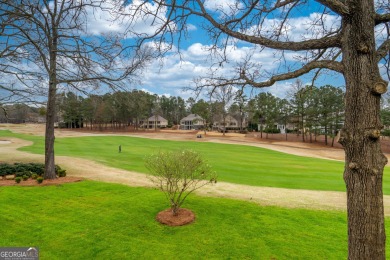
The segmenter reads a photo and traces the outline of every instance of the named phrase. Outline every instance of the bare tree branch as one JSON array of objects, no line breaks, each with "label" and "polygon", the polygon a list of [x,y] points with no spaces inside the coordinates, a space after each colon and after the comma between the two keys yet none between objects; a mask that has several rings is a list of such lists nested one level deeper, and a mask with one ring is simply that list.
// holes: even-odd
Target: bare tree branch
[{"label": "bare tree branch", "polygon": [[192,12],[199,16],[203,17],[210,22],[213,26],[229,36],[251,43],[265,46],[271,48],[281,50],[306,50],[319,49],[333,47],[340,47],[340,36],[338,33],[336,36],[326,37],[318,39],[314,39],[303,41],[297,42],[285,41],[287,42],[275,41],[265,37],[259,36],[253,36],[230,29],[226,24],[220,23],[218,22],[208,13],[201,0],[196,0],[202,12]]},{"label": "bare tree branch", "polygon": [[342,2],[344,1],[334,0],[315,0],[318,2],[329,8],[336,13],[340,15],[348,15],[350,12],[349,8]]},{"label": "bare tree branch", "polygon": [[390,48],[390,39],[387,39],[387,40],[383,42],[379,48],[378,48],[376,56],[377,56],[377,62],[378,62],[382,59],[387,55],[389,54]]},{"label": "bare tree branch", "polygon": [[300,69],[283,74],[272,76],[269,80],[262,82],[256,82],[253,80],[249,78],[243,73],[241,74],[241,78],[245,80],[245,83],[253,86],[259,88],[272,86],[275,82],[280,81],[296,78],[305,74],[309,72],[314,69],[321,68],[323,68],[333,70],[338,72],[343,73],[343,67],[341,63],[334,61],[314,61],[305,65]]},{"label": "bare tree branch", "polygon": [[376,25],[390,22],[390,13],[385,13],[387,14],[376,14],[375,17],[375,23]]}]

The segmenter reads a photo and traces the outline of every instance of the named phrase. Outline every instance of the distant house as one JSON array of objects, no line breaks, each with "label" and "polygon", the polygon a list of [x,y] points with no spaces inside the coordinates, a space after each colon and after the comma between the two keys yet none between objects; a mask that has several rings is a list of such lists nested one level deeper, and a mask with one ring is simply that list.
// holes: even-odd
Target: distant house
[{"label": "distant house", "polygon": [[[240,120],[231,115],[226,115],[225,119],[221,116],[216,117],[214,120],[213,125],[213,129],[216,130],[220,131],[227,130],[240,130],[241,127]],[[244,119],[242,123],[242,127],[244,130],[247,126],[247,123],[245,119]]]},{"label": "distant house", "polygon": [[[287,123],[287,125],[286,125],[283,123],[275,123],[273,126],[274,129],[278,129],[279,130],[281,134],[285,134],[287,130],[287,129],[292,130],[295,128],[293,124]],[[266,125],[264,124],[258,124],[258,131],[261,131],[261,128],[264,129],[266,128]]]},{"label": "distant house", "polygon": [[166,128],[168,124],[168,120],[160,116],[151,116],[150,118],[143,120],[142,119],[139,123],[141,128]]},{"label": "distant house", "polygon": [[180,129],[185,130],[198,130],[203,128],[204,126],[204,119],[198,115],[194,114],[191,114],[187,116],[180,120]]}]

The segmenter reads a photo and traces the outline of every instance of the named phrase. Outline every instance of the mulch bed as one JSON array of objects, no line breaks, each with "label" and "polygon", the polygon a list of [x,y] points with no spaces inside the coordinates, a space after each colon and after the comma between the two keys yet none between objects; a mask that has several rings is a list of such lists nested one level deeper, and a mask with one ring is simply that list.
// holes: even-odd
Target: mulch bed
[{"label": "mulch bed", "polygon": [[191,210],[185,209],[183,208],[179,209],[178,213],[175,217],[172,213],[172,211],[170,208],[165,210],[158,213],[156,217],[156,220],[161,223],[170,226],[181,226],[192,223],[195,219],[195,215]]},{"label": "mulch bed", "polygon": [[51,179],[44,180],[40,185],[36,180],[32,179],[29,179],[25,181],[21,180],[21,182],[16,184],[15,180],[8,180],[0,179],[0,186],[41,186],[58,185],[66,183],[78,182],[83,180],[83,178],[70,176],[65,176],[67,177],[61,177],[54,179],[49,180]]}]

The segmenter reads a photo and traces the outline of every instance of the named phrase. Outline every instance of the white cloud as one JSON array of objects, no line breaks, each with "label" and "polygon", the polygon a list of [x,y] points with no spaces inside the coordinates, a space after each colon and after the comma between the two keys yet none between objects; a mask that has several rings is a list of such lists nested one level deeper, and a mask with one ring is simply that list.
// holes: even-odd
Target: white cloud
[{"label": "white cloud", "polygon": [[[160,93],[171,93],[173,95],[184,96],[192,96],[186,92],[183,92],[183,88],[194,87],[194,79],[207,76],[210,72],[213,62],[209,57],[209,53],[207,50],[210,46],[199,43],[194,43],[184,50],[182,50],[181,56],[172,53],[166,56],[163,60],[163,67],[158,59],[151,63],[149,67],[145,70],[142,80],[142,86],[153,92]],[[228,46],[226,52],[230,61],[222,66],[214,69],[221,75],[228,77],[232,77],[236,71],[236,65],[254,49],[247,47],[240,47]],[[270,70],[278,66],[274,61],[274,57],[272,52],[266,50],[262,52],[257,52],[252,55],[252,62],[259,64],[259,69],[266,68]],[[224,50],[217,50],[221,53]]]},{"label": "white cloud", "polygon": [[243,4],[239,1],[235,0],[206,0],[204,4],[205,8],[211,11],[218,12],[222,14],[231,15],[237,13],[239,9],[243,8]]},{"label": "white cloud", "polygon": [[[99,0],[88,0],[84,2],[87,21],[84,28],[85,33],[92,35],[98,35],[114,33],[126,33],[126,37],[129,38],[135,37],[135,35],[149,36],[157,33],[158,29],[164,24],[166,23],[166,16],[167,8],[141,0],[134,0],[129,4],[124,3],[128,1],[107,0],[103,1]],[[194,30],[197,28],[193,25],[189,25],[189,29]],[[175,29],[175,26],[172,22],[171,28]]]},{"label": "white cloud", "polygon": [[[317,13],[312,13],[308,16],[304,16],[292,18],[286,21],[277,18],[271,19],[265,19],[261,26],[255,25],[244,31],[251,35],[257,35],[261,34],[267,36],[279,35],[280,40],[291,41],[295,41],[305,39],[312,39],[321,37],[330,32],[334,32],[338,28],[340,27],[340,23],[341,21],[339,16]],[[282,28],[280,31],[280,27],[283,22]]]},{"label": "white cloud", "polygon": [[188,31],[193,31],[197,30],[197,27],[195,25],[188,23],[186,27]]}]

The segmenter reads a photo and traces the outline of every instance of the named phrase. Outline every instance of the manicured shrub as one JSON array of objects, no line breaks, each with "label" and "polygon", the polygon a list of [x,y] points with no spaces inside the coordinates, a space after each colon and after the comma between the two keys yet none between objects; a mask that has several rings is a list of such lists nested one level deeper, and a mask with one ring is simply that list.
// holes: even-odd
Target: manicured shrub
[{"label": "manicured shrub", "polygon": [[39,177],[36,179],[39,185],[40,184],[43,182],[44,178],[43,177]]},{"label": "manicured shrub", "polygon": [[27,175],[23,175],[22,177],[23,181],[27,181],[29,178],[29,176]]},{"label": "manicured shrub", "polygon": [[59,165],[55,165],[55,171],[56,175],[59,175],[59,173],[62,169]]},{"label": "manicured shrub", "polygon": [[1,164],[0,165],[0,176],[2,176],[14,174],[14,169],[13,165],[7,164],[8,163],[3,163]]},{"label": "manicured shrub", "polygon": [[31,176],[31,178],[36,180],[37,179],[39,175],[35,173],[34,172]]},{"label": "manicured shrub", "polygon": [[20,183],[22,179],[22,177],[16,177],[15,180],[16,183]]},{"label": "manicured shrub", "polygon": [[58,176],[61,177],[66,177],[66,170],[62,169],[58,171]]},{"label": "manicured shrub", "polygon": [[[0,176],[10,175],[16,173],[17,178],[18,177],[22,177],[24,175],[28,175],[29,177],[34,173],[38,175],[38,176],[42,176],[44,173],[44,164],[40,163],[17,163],[11,164],[3,163],[1,164],[0,165]],[[61,170],[63,170],[60,166],[56,165],[55,167],[55,171],[58,176]]]},{"label": "manicured shrub", "polygon": [[44,164],[40,163],[30,163],[29,166],[29,170],[34,173],[39,174],[37,175],[42,176],[44,172]]},{"label": "manicured shrub", "polygon": [[24,171],[22,172],[16,172],[15,175],[17,177],[22,177],[23,179],[23,176],[27,176],[29,178],[33,173],[30,171]]}]

